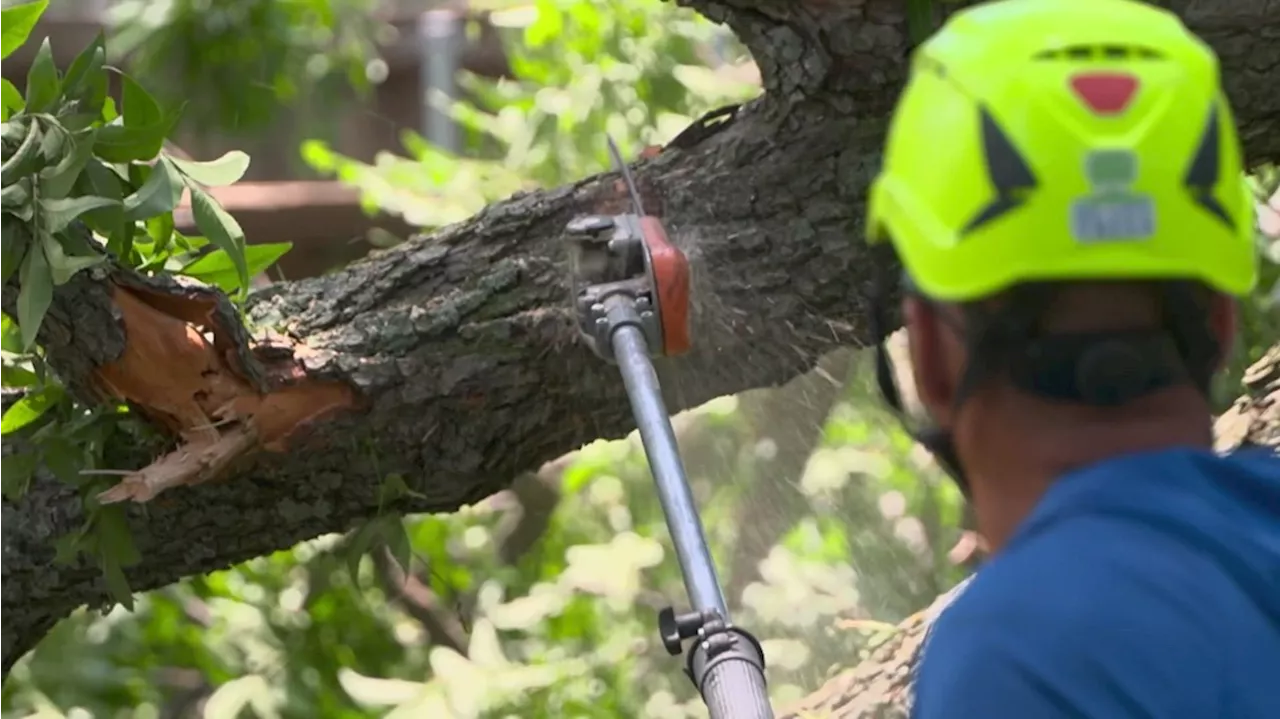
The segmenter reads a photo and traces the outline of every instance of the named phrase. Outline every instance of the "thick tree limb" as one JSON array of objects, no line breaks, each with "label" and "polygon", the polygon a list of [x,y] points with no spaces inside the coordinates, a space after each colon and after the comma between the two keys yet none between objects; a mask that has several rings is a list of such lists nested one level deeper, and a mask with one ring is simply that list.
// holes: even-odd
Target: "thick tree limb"
[{"label": "thick tree limb", "polygon": [[[575,213],[620,209],[622,194],[613,173],[562,188],[517,196],[491,207],[469,222],[384,252],[334,275],[271,287],[253,298],[250,319],[281,334],[282,343],[251,352],[237,328],[221,324],[207,341],[165,319],[217,318],[216,307],[175,289],[176,303],[120,272],[83,274],[58,291],[41,339],[61,377],[82,397],[128,396],[162,427],[182,433],[202,469],[182,479],[209,479],[224,462],[218,481],[172,492],[129,516],[143,562],[127,572],[133,590],[145,591],[344,528],[376,511],[379,485],[396,472],[419,494],[398,507],[407,511],[441,511],[479,500],[507,486],[514,477],[597,437],[620,437],[632,424],[615,372],[577,345],[568,318],[568,281],[559,231]],[[908,43],[903,0],[826,3],[783,0],[688,0],[687,5],[728,24],[747,42],[761,68],[767,96],[746,105],[724,129],[690,148],[665,151],[635,168],[643,189],[694,266],[696,348],[691,356],[660,367],[672,411],[726,393],[783,383],[836,347],[870,341],[863,296],[875,278],[894,274],[886,258],[858,244],[864,189],[875,165],[888,111],[903,79]],[[3,670],[35,644],[54,622],[82,604],[103,605],[106,597],[97,567],[54,565],[53,541],[82,524],[81,499],[45,475],[20,502],[3,504]],[[1252,158],[1280,156],[1280,134],[1266,131],[1280,114],[1280,97],[1273,92],[1280,51],[1274,39],[1279,22],[1271,0],[1180,1],[1172,3],[1222,53],[1225,79]],[[211,450],[233,432],[259,453]],[[145,379],[164,376],[184,395],[156,395]],[[200,372],[167,366],[160,350],[181,352]],[[203,430],[202,417],[219,426],[217,439]],[[4,306],[12,308],[13,285],[4,288]]]}]

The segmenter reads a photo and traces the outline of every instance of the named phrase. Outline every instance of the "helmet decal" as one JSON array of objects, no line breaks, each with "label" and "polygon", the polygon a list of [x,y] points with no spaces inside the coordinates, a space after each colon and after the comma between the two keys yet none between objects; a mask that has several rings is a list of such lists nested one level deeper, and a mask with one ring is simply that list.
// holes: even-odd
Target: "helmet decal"
[{"label": "helmet decal", "polygon": [[1125,149],[1094,150],[1085,155],[1084,174],[1093,192],[1071,203],[1071,235],[1080,242],[1093,242],[1146,239],[1155,234],[1155,210],[1152,198],[1130,190],[1138,175],[1139,163],[1137,154]]},{"label": "helmet decal", "polygon": [[1036,187],[1037,181],[1024,159],[987,110],[983,107],[980,111],[984,162],[989,179],[996,192],[995,198],[982,209],[964,228],[963,233],[968,233],[1002,216],[1021,205],[1029,191]]},{"label": "helmet decal", "polygon": [[1076,95],[1094,114],[1105,116],[1122,114],[1136,93],[1139,85],[1138,80],[1134,75],[1127,73],[1103,72],[1091,72],[1074,75],[1068,82]]},{"label": "helmet decal", "polygon": [[1235,221],[1214,195],[1214,189],[1220,179],[1220,132],[1219,109],[1216,103],[1211,109],[1206,127],[1195,155],[1184,179],[1185,186],[1189,189],[1194,200],[1230,228],[1235,228]]}]

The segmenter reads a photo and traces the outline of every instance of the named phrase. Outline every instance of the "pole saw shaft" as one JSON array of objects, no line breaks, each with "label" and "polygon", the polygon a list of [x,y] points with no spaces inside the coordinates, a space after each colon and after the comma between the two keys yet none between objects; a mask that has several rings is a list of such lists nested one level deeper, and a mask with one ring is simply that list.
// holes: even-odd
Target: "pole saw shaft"
[{"label": "pole saw shaft", "polygon": [[683,653],[685,640],[693,640],[686,653],[686,671],[707,704],[712,719],[773,719],[764,679],[764,655],[759,643],[749,632],[730,623],[726,605],[651,357],[679,356],[690,348],[689,307],[690,275],[687,257],[671,242],[659,219],[645,213],[637,186],[611,139],[609,145],[631,200],[632,213],[577,217],[566,228],[571,250],[574,306],[580,338],[599,358],[618,366],[641,437],[693,610],[677,615],[671,606],[659,611],[658,626],[663,645],[672,656]]},{"label": "pole saw shaft", "polygon": [[633,316],[616,324],[611,339],[615,359],[618,364],[656,486],[690,600],[695,610],[716,610],[727,619],[728,613],[696,506],[678,450],[676,438],[642,331],[638,327],[639,317],[628,301],[607,302],[609,315]]}]

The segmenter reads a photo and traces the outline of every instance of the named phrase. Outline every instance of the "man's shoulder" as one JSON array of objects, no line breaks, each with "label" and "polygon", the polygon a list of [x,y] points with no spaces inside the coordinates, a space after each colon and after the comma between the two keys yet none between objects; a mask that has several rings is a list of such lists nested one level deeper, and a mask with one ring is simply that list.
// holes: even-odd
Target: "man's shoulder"
[{"label": "man's shoulder", "polygon": [[[1163,565],[1152,539],[1084,519],[1045,532],[985,565],[939,614],[930,629],[918,671],[917,698],[925,709],[915,716],[1065,717],[1070,716],[1116,716],[1139,705],[1144,716],[1178,717],[1180,709],[1193,708],[1189,716],[1214,716],[1223,675],[1223,658],[1211,617],[1216,615],[1213,592],[1203,590],[1177,566]],[[991,698],[994,694],[1010,697],[1008,707]],[[1198,677],[1199,684],[1186,682],[1189,676]]]},{"label": "man's shoulder", "polygon": [[[1100,642],[1127,645],[1125,653],[1144,650],[1159,651],[1168,642],[1213,644],[1212,628],[1203,620],[1215,612],[1219,591],[1210,578],[1216,573],[1210,558],[1147,525],[1113,517],[1080,517],[1050,527],[1010,548],[982,568],[937,617],[930,643],[945,645],[953,641],[964,642],[982,634],[1006,632],[1029,644],[1042,643],[1045,651],[1070,652],[1075,646],[1093,653]],[[1129,640],[1136,634],[1164,637],[1138,647]],[[976,635],[967,630],[982,627]]]},{"label": "man's shoulder", "polygon": [[1077,600],[1084,592],[1100,601],[1105,598],[1122,599],[1132,593],[1156,593],[1169,589],[1171,585],[1194,584],[1204,581],[1203,569],[1212,564],[1212,558],[1201,553],[1181,536],[1142,518],[1100,513],[1077,515],[1040,527],[1038,531],[1018,539],[979,570],[968,589],[954,602],[961,607],[997,606],[1012,610],[1011,603],[1025,604],[1028,608],[1074,606],[1085,609],[1097,606],[1097,602]]}]

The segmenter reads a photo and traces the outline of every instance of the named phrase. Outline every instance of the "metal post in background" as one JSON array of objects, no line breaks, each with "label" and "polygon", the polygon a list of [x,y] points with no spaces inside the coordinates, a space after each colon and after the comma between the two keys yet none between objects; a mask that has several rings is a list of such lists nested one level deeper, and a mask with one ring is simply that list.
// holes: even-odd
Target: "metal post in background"
[{"label": "metal post in background", "polygon": [[460,150],[456,123],[439,103],[456,97],[456,77],[464,38],[462,17],[455,10],[437,9],[423,12],[419,17],[417,29],[419,41],[421,102],[422,112],[422,135],[439,149],[455,154]]}]

